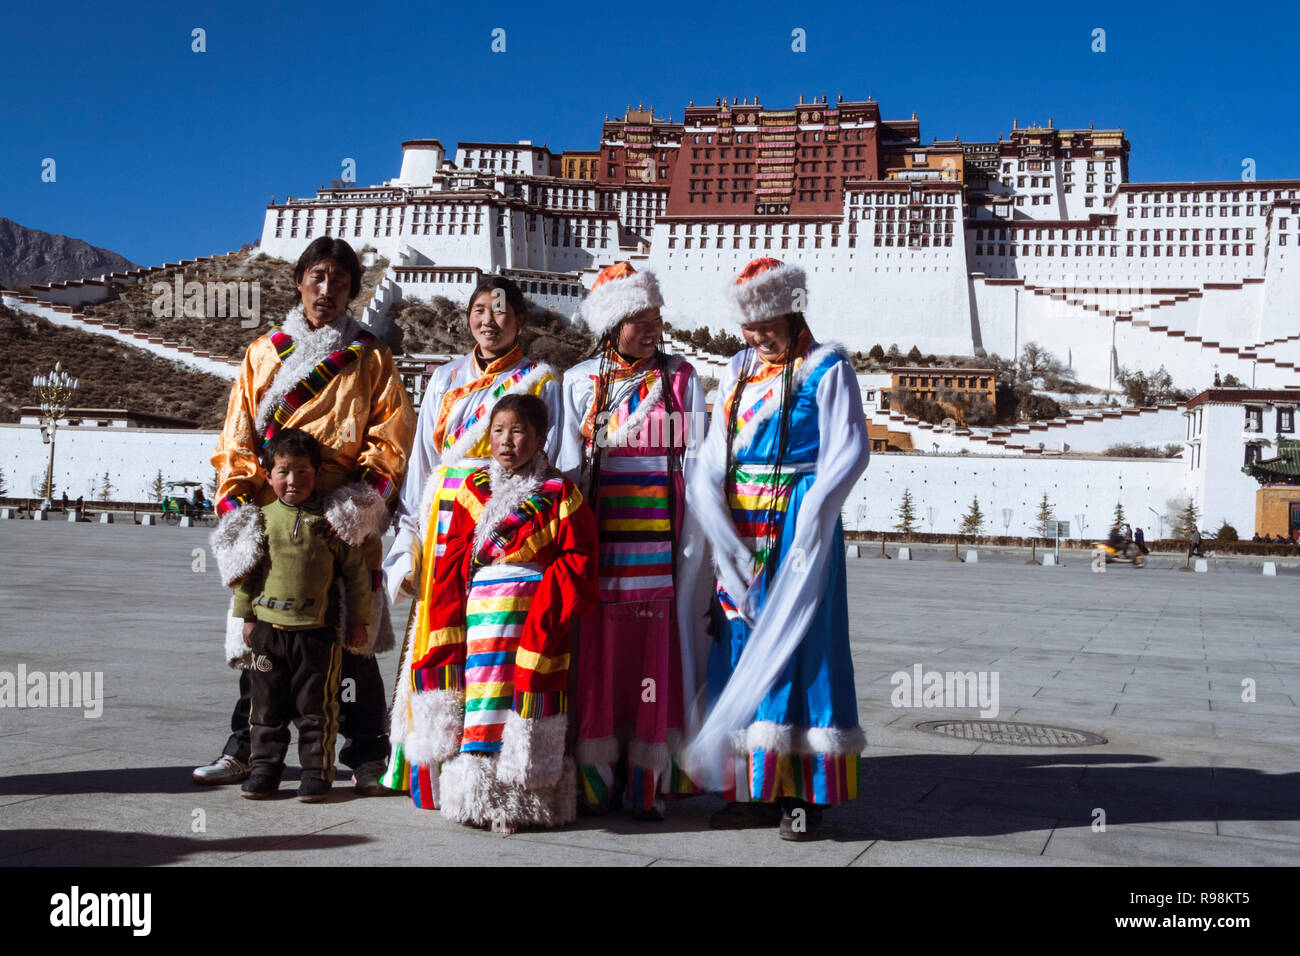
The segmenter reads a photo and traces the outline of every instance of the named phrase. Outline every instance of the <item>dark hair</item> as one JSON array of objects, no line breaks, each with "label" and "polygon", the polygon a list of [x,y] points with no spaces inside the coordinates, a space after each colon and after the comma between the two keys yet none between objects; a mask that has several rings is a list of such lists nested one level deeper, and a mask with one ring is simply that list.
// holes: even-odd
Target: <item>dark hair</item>
[{"label": "dark hair", "polygon": [[276,457],[291,457],[304,456],[308,457],[314,469],[319,469],[322,461],[321,449],[318,441],[305,431],[293,427],[276,432],[266,443],[261,451],[260,460],[266,472],[272,471]]},{"label": "dark hair", "polygon": [[484,291],[500,290],[504,295],[508,306],[516,315],[521,327],[526,321],[530,311],[528,302],[516,283],[508,278],[498,275],[486,275],[479,282],[469,300],[467,307],[467,319],[475,301]]},{"label": "dark hair", "polygon": [[346,241],[328,236],[321,236],[308,245],[299,258],[294,271],[294,282],[296,287],[301,282],[304,275],[308,270],[324,260],[333,259],[350,277],[351,281],[348,298],[350,302],[360,293],[362,281],[362,270],[356,253]]},{"label": "dark hair", "polygon": [[498,414],[508,411],[514,412],[526,424],[534,428],[540,439],[544,442],[549,424],[548,410],[542,399],[535,395],[514,393],[505,395],[493,407],[489,421],[489,429]]}]

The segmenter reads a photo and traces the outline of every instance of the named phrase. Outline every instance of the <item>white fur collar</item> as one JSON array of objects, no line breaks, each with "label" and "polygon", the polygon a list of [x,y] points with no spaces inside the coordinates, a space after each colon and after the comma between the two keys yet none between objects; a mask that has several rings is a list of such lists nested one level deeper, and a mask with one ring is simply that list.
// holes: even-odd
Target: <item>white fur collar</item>
[{"label": "white fur collar", "polygon": [[[439,457],[439,464],[449,466],[458,465],[467,457],[470,451],[478,442],[486,431],[490,420],[491,406],[483,416],[457,440],[455,444]],[[521,394],[530,393],[537,382],[547,376],[556,378],[551,366],[539,362],[534,369],[503,394]]]},{"label": "white fur collar", "polygon": [[[844,348],[836,343],[818,344],[814,342],[812,349],[806,359],[793,371],[792,394],[796,394],[809,375],[823,364],[828,355],[835,354],[845,357]],[[738,451],[745,449],[754,438],[760,425],[773,415],[782,404],[777,400],[770,400],[763,405],[738,433],[733,448]],[[743,389],[741,394],[737,401],[744,401]],[[779,381],[779,377],[772,381]]]},{"label": "white fur collar", "polygon": [[476,524],[473,554],[477,555],[486,542],[489,535],[528,498],[537,492],[550,466],[543,450],[539,450],[528,464],[515,473],[510,473],[494,459],[487,465],[490,484],[491,495]]},{"label": "white fur collar", "polygon": [[280,364],[269,387],[258,403],[256,425],[259,433],[264,434],[279,403],[308,373],[328,355],[343,348],[355,339],[362,327],[349,313],[345,313],[328,325],[316,330],[307,323],[300,303],[288,312],[280,328],[294,340],[295,348]]}]

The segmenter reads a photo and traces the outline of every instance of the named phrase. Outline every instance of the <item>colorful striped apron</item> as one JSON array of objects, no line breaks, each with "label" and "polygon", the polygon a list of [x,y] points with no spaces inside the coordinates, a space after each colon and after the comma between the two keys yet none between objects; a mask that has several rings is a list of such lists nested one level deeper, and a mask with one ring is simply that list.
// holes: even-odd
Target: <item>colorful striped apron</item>
[{"label": "colorful striped apron", "polygon": [[477,570],[471,583],[466,603],[465,718],[461,752],[495,754],[501,750],[502,732],[508,715],[513,709],[515,690],[515,658],[530,605],[543,577],[542,568],[532,563],[490,565]]},{"label": "colorful striped apron", "polygon": [[[431,540],[426,536],[422,558],[423,574],[432,574],[434,563],[445,551],[454,500],[466,477],[485,464],[486,459],[465,459],[459,465],[437,467],[428,480],[439,483],[425,526],[436,526],[436,533]],[[437,809],[437,768],[412,764],[406,760],[400,742],[393,745],[388,766],[380,782],[389,789],[410,792],[413,802],[422,809]],[[433,688],[425,687],[417,668],[398,676],[401,683],[398,690],[409,702],[409,693]],[[412,601],[412,627],[415,615],[423,613],[422,601]],[[428,652],[428,647],[415,647],[412,660],[417,661]]]}]

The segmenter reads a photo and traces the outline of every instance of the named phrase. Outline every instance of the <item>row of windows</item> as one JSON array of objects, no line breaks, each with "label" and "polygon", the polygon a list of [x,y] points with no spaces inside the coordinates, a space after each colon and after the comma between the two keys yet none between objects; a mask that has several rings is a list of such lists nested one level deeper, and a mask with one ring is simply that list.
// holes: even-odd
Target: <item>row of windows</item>
[{"label": "row of windows", "polygon": [[[1264,409],[1262,408],[1248,406],[1245,410],[1245,430],[1258,433],[1263,431]],[[1276,412],[1276,432],[1289,433],[1294,432],[1294,410],[1289,408],[1278,408]]]},{"label": "row of windows", "polygon": [[[1017,171],[1023,171],[1027,170],[1034,171],[1050,170],[1052,166],[1052,160],[1018,160]],[[1012,163],[1008,161],[1003,163],[1003,174],[1010,174],[1012,170]],[[1114,160],[1105,160],[1105,170],[1109,172],[1114,169]],[[1086,167],[1089,172],[1095,169],[1097,162],[1089,159]],[[1065,169],[1070,170],[1068,164]]]},{"label": "row of windows", "polygon": [[[892,191],[862,194],[856,192],[848,194],[850,205],[909,205],[909,193],[900,191]],[[949,192],[942,193],[932,192],[922,192],[919,197],[912,200],[927,205],[955,205],[957,201],[957,194]]]},{"label": "row of windows", "polygon": [[[1175,195],[1179,196],[1178,203],[1214,203],[1215,191],[1206,191],[1204,201],[1199,191],[1175,193],[1171,191],[1163,193],[1165,204],[1175,204]],[[1138,203],[1145,204],[1149,202],[1160,205],[1162,193],[1139,193],[1129,192],[1127,202],[1131,205]],[[1223,203],[1231,202],[1236,203],[1242,201],[1242,190],[1220,191],[1218,202]],[[1286,191],[1278,189],[1273,199],[1296,198],[1296,189]],[[1268,202],[1273,194],[1268,190],[1258,190],[1258,202]],[[1245,202],[1255,202],[1255,190],[1245,190]]]},{"label": "row of windows", "polygon": [[[752,236],[746,238],[734,235],[731,240],[731,249],[742,249],[742,242],[747,242],[747,248],[752,250],[757,249],[823,248],[823,237],[819,235],[811,237],[798,236],[794,237],[786,236],[779,237],[779,244],[774,245],[774,236],[762,237],[762,246],[759,245],[760,237]],[[725,237],[717,236],[713,238],[712,248],[725,249]],[[689,249],[695,248],[696,237],[683,237],[683,248]],[[710,248],[710,237],[701,235],[698,239],[700,249]],[[840,235],[832,234],[830,240],[832,248],[838,248]],[[847,248],[856,248],[856,236],[847,236]],[[677,237],[669,236],[667,246],[671,249],[677,248]],[[952,245],[950,236],[944,245]],[[902,245],[901,237],[898,245]]]},{"label": "row of windows", "polygon": [[[792,228],[797,228],[797,235],[805,235],[810,224],[804,223],[795,224],[785,223],[780,225],[782,235],[790,235]],[[696,224],[692,223],[683,224],[682,235],[689,236],[694,234]],[[763,225],[763,235],[772,236],[776,224],[768,223]],[[740,235],[745,228],[743,224],[732,224],[730,228],[733,235]],[[720,223],[715,225],[716,236],[721,237],[728,226]],[[751,222],[748,226],[748,234],[752,236],[757,234],[759,224]],[[816,223],[811,225],[815,234],[822,235],[823,224]],[[832,235],[838,233],[840,223],[835,222],[830,223]],[[704,236],[707,232],[710,224],[700,224],[699,233]],[[669,231],[670,236],[677,235],[677,224],[670,224]]]},{"label": "row of windows", "polygon": [[896,377],[896,387],[907,386],[914,387],[918,385],[929,388],[939,388],[981,389],[986,390],[990,387],[990,379],[986,377],[943,376],[941,380],[939,376],[900,376]]},{"label": "row of windows", "polygon": [[[1011,245],[1009,254],[1007,245],[976,243],[974,249],[975,256],[1032,256],[1039,257],[1044,256],[1044,245],[1034,243],[1031,254],[1029,244]],[[1126,245],[1125,258],[1147,258],[1150,250],[1150,257],[1188,257],[1188,245],[1145,246]],[[1074,255],[1080,257],[1105,256],[1118,256],[1118,245],[1089,245],[1074,245]],[[1243,253],[1241,244],[1222,244],[1217,247],[1221,257],[1238,257]],[[1071,247],[1067,244],[1045,246],[1047,256],[1069,256]],[[1206,257],[1214,256],[1215,245],[1190,245],[1191,257],[1202,257],[1202,247]],[[1254,244],[1247,243],[1244,247],[1246,256],[1254,256]]]}]

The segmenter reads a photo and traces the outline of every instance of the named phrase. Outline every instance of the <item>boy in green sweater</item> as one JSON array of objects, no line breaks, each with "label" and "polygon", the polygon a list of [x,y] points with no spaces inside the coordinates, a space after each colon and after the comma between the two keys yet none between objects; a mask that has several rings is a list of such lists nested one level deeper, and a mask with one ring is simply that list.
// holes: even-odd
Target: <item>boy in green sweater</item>
[{"label": "boy in green sweater", "polygon": [[290,738],[289,720],[295,718],[302,775],[297,797],[302,802],[323,803],[332,788],[338,720],[338,695],[342,658],[338,627],[338,600],[330,600],[338,577],[346,591],[351,621],[346,629],[348,646],[364,646],[370,615],[371,584],[363,550],[348,545],[334,534],[314,493],[315,477],[321,463],[320,446],[312,436],[300,429],[284,429],[272,435],[262,452],[262,464],[277,500],[261,507],[266,537],[266,559],[236,587],[233,615],[244,620],[244,642],[251,650],[251,776],[242,786],[242,796],[255,800],[270,797],[278,791]]}]

